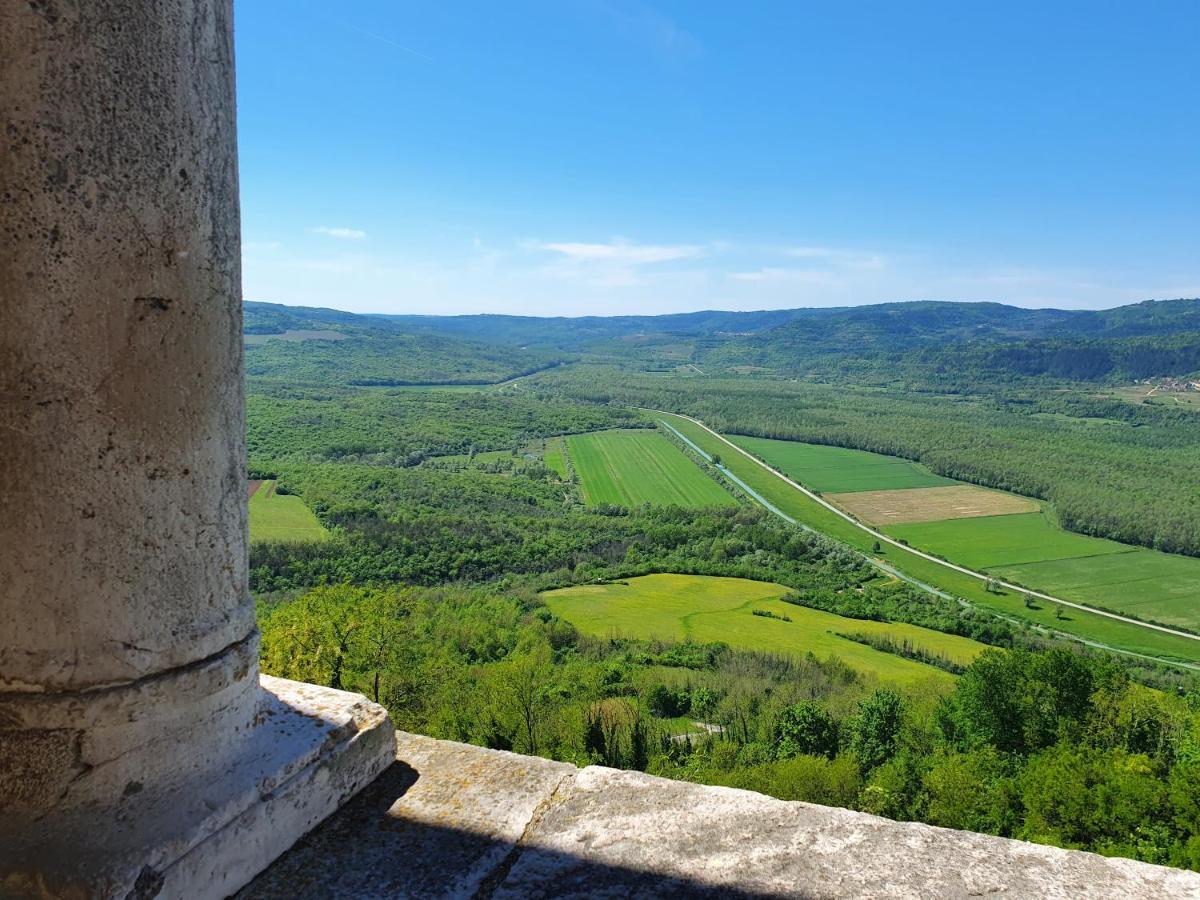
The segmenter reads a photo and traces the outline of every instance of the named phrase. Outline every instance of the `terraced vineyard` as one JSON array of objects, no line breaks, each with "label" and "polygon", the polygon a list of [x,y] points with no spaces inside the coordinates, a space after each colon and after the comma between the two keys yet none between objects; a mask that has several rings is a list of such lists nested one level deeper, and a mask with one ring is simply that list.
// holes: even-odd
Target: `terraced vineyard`
[{"label": "terraced vineyard", "polygon": [[[906,640],[913,646],[967,665],[985,646],[968,639],[910,625],[854,620],[781,601],[788,589],[780,585],[735,578],[658,574],[610,584],[574,586],[542,594],[551,611],[590,635],[723,642],[737,648],[800,655],[811,651],[819,657],[836,656],[856,669],[877,675],[880,679],[901,684],[930,681],[949,682],[952,677],[938,668],[873,649],[839,634],[886,635],[898,643]],[[790,619],[754,615],[754,609]]]},{"label": "terraced vineyard", "polygon": [[581,483],[584,499],[589,505],[606,504],[633,506],[645,503],[698,507],[734,504],[734,497],[705,474],[674,445],[658,432],[646,430],[612,430],[571,436],[566,439],[567,450]]}]

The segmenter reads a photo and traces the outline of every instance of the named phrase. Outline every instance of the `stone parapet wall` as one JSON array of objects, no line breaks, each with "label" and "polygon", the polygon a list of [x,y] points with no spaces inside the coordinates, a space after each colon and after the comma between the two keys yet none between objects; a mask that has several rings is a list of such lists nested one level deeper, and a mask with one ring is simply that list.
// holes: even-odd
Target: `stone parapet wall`
[{"label": "stone parapet wall", "polygon": [[1053,898],[1200,897],[1200,874],[915,823],[902,823],[852,811],[778,800],[746,791],[698,785],[598,767],[585,768],[401,733],[396,764],[245,889],[240,897],[644,897],[648,896],[937,897],[995,896]]}]

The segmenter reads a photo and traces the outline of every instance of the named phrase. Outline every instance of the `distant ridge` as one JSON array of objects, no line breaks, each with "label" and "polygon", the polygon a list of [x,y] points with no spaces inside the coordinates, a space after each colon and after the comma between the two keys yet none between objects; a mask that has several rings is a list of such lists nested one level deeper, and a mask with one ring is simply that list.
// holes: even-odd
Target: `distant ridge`
[{"label": "distant ridge", "polygon": [[[472,371],[465,359],[491,357],[481,370],[489,379],[504,370],[517,374],[546,367],[577,354],[597,353],[629,365],[662,370],[680,361],[732,371],[751,371],[822,378],[850,375],[868,380],[935,379],[942,373],[977,382],[1014,377],[1047,377],[1075,380],[1127,379],[1200,371],[1200,298],[1143,302],[1101,311],[1020,308],[992,302],[914,301],[849,307],[748,311],[705,311],[649,316],[536,317],[483,314],[453,316],[361,314],[252,301],[245,304],[246,334],[268,334],[323,326],[349,330],[361,337],[374,336],[375,350],[384,354],[387,342],[421,341],[405,351],[456,355],[459,365],[439,368],[451,381],[465,380]],[[296,348],[271,352],[299,357],[316,351]],[[320,350],[330,356],[351,354],[352,347]]]}]

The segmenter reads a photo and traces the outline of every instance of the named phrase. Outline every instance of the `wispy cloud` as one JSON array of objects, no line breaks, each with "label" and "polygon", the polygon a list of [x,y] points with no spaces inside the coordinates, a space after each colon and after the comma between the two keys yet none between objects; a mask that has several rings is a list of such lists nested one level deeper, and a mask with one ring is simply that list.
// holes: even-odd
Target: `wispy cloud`
[{"label": "wispy cloud", "polygon": [[313,233],[344,240],[361,240],[367,238],[367,233],[362,230],[344,227],[337,227],[319,226],[309,230]]},{"label": "wispy cloud", "polygon": [[702,254],[704,248],[694,245],[668,245],[638,244],[619,239],[614,239],[606,243],[528,241],[525,246],[529,249],[552,252],[572,261],[583,263],[594,262],[611,263],[629,266],[650,264],[694,258]]}]

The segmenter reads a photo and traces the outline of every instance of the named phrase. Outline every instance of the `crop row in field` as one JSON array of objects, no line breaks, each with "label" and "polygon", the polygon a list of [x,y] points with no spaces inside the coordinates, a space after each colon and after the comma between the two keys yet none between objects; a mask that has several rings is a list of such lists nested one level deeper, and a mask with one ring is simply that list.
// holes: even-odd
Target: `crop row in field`
[{"label": "crop row in field", "polygon": [[610,504],[633,506],[648,503],[697,507],[734,504],[736,499],[706,475],[681,451],[656,430],[614,430],[569,436],[566,441],[567,449],[580,481],[585,502],[591,505]]},{"label": "crop row in field", "polygon": [[[1051,630],[1063,632],[1132,652],[1193,662],[1200,662],[1200,641],[1158,632],[1135,625],[1076,610],[1068,610],[1061,619],[1048,603],[1026,608],[1019,594],[1012,592],[997,594],[987,592],[982,581],[894,547],[888,547],[882,554],[887,562],[910,577],[954,595],[966,598],[978,606],[1030,621]],[[737,452],[718,437],[683,416],[661,416],[706,452],[719,454],[730,471],[781,511],[801,522],[869,555],[882,555],[874,549],[875,540],[871,535],[807,497],[752,460]],[[1106,601],[1079,595],[1081,600],[1117,609],[1121,598],[1111,594]],[[1178,614],[1186,614],[1200,604],[1179,604]],[[1136,553],[1121,553],[1115,559],[1134,557]],[[1035,589],[1041,587],[1030,579],[1027,584]],[[1063,591],[1065,600],[1076,596]],[[1142,613],[1142,609],[1131,607],[1131,612]]]},{"label": "crop row in field", "polygon": [[250,541],[310,541],[327,539],[328,533],[299,496],[281,494],[276,491],[276,482],[261,481],[250,497],[248,503]]},{"label": "crop row in field", "polygon": [[730,440],[757,456],[766,460],[793,479],[818,492],[846,492],[902,489],[958,484],[951,479],[936,475],[919,463],[865,451],[790,441],[731,435]]},{"label": "crop row in field", "polygon": [[[963,664],[969,663],[985,646],[968,639],[914,626],[857,620],[793,605],[778,599],[789,591],[781,585],[734,578],[660,574],[629,579],[625,582],[576,586],[548,592],[543,595],[551,611],[586,633],[601,636],[615,635],[638,638],[722,642],[736,648],[793,655],[811,652],[820,657],[837,656],[853,668],[891,682],[906,684],[931,680],[948,682],[951,676],[931,666],[886,653],[842,637],[838,633],[861,633],[887,636]],[[764,610],[792,621],[754,615],[753,610]]]}]

